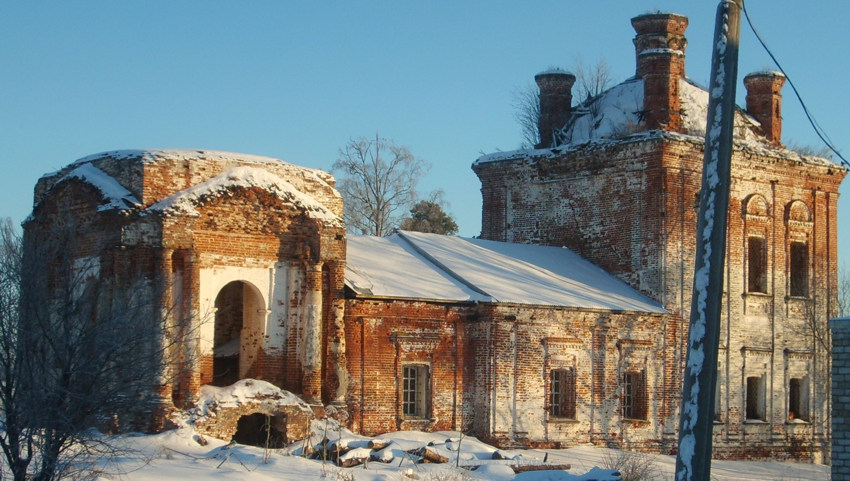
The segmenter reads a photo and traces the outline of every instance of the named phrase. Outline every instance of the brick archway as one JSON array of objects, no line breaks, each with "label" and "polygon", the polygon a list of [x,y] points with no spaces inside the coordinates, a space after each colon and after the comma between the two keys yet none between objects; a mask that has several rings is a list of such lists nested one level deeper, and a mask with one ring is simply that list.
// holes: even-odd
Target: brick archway
[{"label": "brick archway", "polygon": [[213,344],[213,368],[211,385],[227,386],[245,377],[257,357],[258,352],[262,347],[266,314],[265,303],[259,290],[251,283],[237,280],[227,283],[218,293],[215,300],[215,318]]}]

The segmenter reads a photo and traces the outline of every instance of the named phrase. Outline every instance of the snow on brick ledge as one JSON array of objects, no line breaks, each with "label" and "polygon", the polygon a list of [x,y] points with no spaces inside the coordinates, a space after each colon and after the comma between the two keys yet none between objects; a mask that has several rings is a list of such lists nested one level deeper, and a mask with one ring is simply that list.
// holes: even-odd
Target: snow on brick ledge
[{"label": "snow on brick ledge", "polygon": [[336,225],[342,225],[341,220],[322,204],[312,197],[301,192],[289,182],[263,169],[243,166],[233,168],[206,181],[202,182],[159,201],[148,208],[149,211],[161,211],[167,215],[180,214],[192,216],[199,216],[198,212],[194,207],[208,197],[220,196],[230,189],[237,188],[249,188],[256,187],[277,195],[283,202],[288,203],[305,212],[309,217],[327,222]]}]

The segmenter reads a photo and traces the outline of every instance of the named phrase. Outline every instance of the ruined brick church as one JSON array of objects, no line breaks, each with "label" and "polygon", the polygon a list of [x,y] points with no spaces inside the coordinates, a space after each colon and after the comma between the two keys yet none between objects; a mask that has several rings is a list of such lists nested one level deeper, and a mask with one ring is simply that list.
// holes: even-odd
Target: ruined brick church
[{"label": "ruined brick church", "polygon": [[[482,234],[477,240],[401,231],[386,239],[345,234],[342,200],[329,174],[264,157],[199,150],[145,150],[105,152],[81,159],[37,182],[33,214],[24,224],[26,244],[38,244],[74,224],[73,257],[107,284],[145,277],[168,325],[189,333],[168,351],[173,361],[155,390],[164,408],[191,407],[202,384],[226,385],[244,378],[264,379],[316,405],[333,405],[345,412],[348,427],[365,435],[405,429],[460,430],[505,445],[564,447],[585,443],[661,452],[675,451],[704,141],[707,93],[684,75],[687,18],[673,14],[647,14],[635,18],[636,76],[576,106],[572,102],[573,75],[558,70],[539,74],[541,142],[537,149],[484,155],[472,165],[483,186]],[[787,151],[781,144],[781,73],[763,72],[745,76],[746,108],[737,112],[715,424],[715,454],[722,457],[777,456],[821,461],[829,443],[829,362],[815,332],[835,313],[837,273],[836,204],[844,170],[828,160]]]}]

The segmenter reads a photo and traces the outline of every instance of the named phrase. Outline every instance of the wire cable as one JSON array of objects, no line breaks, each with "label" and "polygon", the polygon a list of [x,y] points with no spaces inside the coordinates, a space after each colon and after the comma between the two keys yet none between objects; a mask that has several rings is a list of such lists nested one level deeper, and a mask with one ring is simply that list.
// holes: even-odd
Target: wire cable
[{"label": "wire cable", "polygon": [[847,161],[834,146],[828,136],[818,124],[810,113],[808,108],[790,77],[782,67],[772,52],[768,47],[754,26],[747,11],[745,1],[741,1],[743,13],[751,30],[759,42],[773,61],[776,66],[785,77],[797,98],[810,124],[817,135],[826,146],[829,149],[839,158],[844,168],[850,170],[850,162]]}]

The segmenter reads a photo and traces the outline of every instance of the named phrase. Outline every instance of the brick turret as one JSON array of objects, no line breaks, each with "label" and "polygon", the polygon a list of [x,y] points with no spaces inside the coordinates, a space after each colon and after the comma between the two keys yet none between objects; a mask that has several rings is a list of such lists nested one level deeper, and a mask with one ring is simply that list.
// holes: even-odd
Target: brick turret
[{"label": "brick turret", "polygon": [[572,99],[572,94],[571,90],[576,80],[575,74],[560,71],[537,73],[535,80],[539,88],[539,112],[538,127],[540,142],[536,147],[543,148],[554,146],[554,131],[563,127],[569,119]]},{"label": "brick turret", "polygon": [[759,72],[748,74],[743,81],[747,90],[746,101],[747,113],[756,118],[761,124],[762,133],[771,144],[781,146],[781,137],[782,123],[781,108],[782,100],[781,91],[786,79],[782,73],[772,71],[768,72]]},{"label": "brick turret", "polygon": [[646,128],[678,131],[682,131],[682,122],[679,92],[680,79],[685,76],[685,50],[687,43],[684,33],[688,25],[688,18],[682,15],[667,13],[655,13],[633,17],[631,22],[637,34],[633,40],[636,51],[636,75],[644,79],[644,117]]}]

